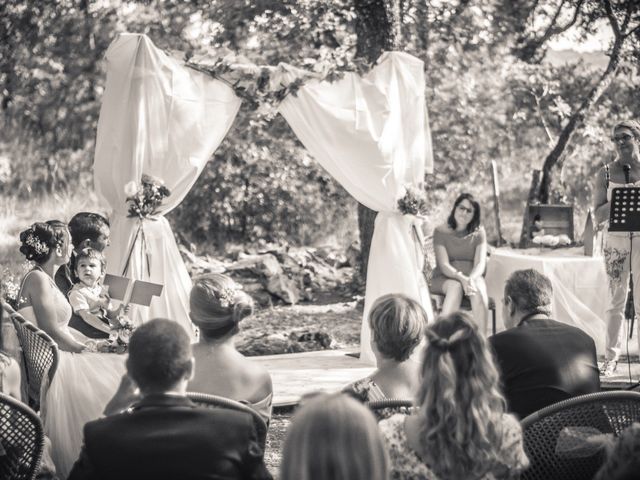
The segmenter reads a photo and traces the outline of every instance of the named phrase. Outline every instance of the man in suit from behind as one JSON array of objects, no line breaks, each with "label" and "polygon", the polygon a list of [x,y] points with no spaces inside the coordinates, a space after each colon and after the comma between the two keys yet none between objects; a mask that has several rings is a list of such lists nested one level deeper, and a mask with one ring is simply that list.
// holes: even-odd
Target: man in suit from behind
[{"label": "man in suit from behind", "polygon": [[194,370],[194,361],[188,335],[180,325],[169,320],[155,319],[137,328],[130,339],[127,372],[110,406],[132,399],[135,386],[139,389],[138,400],[127,410],[86,424],[84,428],[84,447],[69,476],[68,480],[99,479],[130,480],[157,479],[272,479],[263,462],[263,452],[259,445],[252,417],[247,413],[224,409],[207,409],[198,407],[185,396],[187,384]]},{"label": "man in suit from behind", "polygon": [[489,338],[501,374],[508,410],[522,418],[546,406],[575,396],[600,391],[600,383],[595,344],[592,338],[580,329],[551,319],[552,285],[548,277],[533,269],[515,271],[506,282],[504,292],[503,315],[506,330]]}]

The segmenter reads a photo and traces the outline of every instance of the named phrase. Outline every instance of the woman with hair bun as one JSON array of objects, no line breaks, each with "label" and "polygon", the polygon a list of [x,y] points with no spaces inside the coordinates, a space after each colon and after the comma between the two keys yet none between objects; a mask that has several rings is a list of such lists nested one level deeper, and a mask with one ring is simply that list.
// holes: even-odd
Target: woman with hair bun
[{"label": "woman with hair bun", "polygon": [[499,375],[486,342],[468,313],[459,311],[439,319],[426,330],[427,345],[422,366],[422,383],[416,399],[417,412],[409,416],[395,415],[380,422],[380,428],[387,444],[391,466],[391,480],[440,478],[468,479],[516,478],[529,464],[523,449],[522,432],[518,420],[512,415],[505,413],[505,400],[499,389]]},{"label": "woman with hair bun", "polygon": [[103,353],[91,353],[106,347],[106,342],[89,339],[69,326],[72,311],[69,303],[54,282],[55,273],[60,266],[68,263],[72,250],[69,232],[65,223],[55,220],[35,223],[20,234],[20,250],[35,267],[23,277],[19,295],[18,313],[49,335],[59,346],[58,366],[51,384],[44,387],[41,403],[46,414],[44,418],[45,431],[52,443],[52,456],[61,477],[65,478],[79,454],[82,444],[82,429],[85,423],[100,417],[106,404],[116,391],[125,370],[125,356]]},{"label": "woman with hair bun", "polygon": [[267,370],[243,356],[235,347],[235,336],[239,331],[239,323],[253,312],[253,300],[241,287],[230,278],[221,274],[208,274],[195,279],[190,295],[190,318],[199,329],[200,335],[198,343],[193,346],[193,353],[195,360],[195,374],[188,387],[190,391],[218,395],[247,403],[260,413],[267,423],[270,421],[273,391],[271,377]]},{"label": "woman with hair bun", "polygon": [[20,252],[24,254],[27,260],[32,261],[34,265],[33,269],[24,276],[19,295],[20,303],[18,312],[25,318],[46,332],[57,343],[60,350],[70,352],[79,353],[96,346],[96,342],[91,342],[80,333],[68,327],[68,323],[71,316],[71,307],[63,295],[58,291],[53,279],[58,268],[69,261],[73,248],[66,224],[57,220],[53,220],[46,222],[36,222],[20,234]]}]

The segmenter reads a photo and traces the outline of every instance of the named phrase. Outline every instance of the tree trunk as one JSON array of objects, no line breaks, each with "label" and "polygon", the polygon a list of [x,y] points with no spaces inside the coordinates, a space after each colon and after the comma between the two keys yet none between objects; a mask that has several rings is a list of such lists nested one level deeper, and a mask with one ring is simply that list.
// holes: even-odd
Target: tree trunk
[{"label": "tree trunk", "polygon": [[[394,19],[394,15],[398,10],[397,5],[398,0],[354,0],[353,4],[356,12],[356,32],[357,36],[356,57],[365,59],[370,63],[374,63],[385,50],[392,50],[396,46],[399,35],[400,19]],[[367,268],[375,220],[377,213],[363,205],[358,203],[358,221],[361,250],[360,259],[360,271],[363,281],[366,281]]]},{"label": "tree trunk", "polygon": [[586,97],[575,112],[571,116],[568,122],[560,134],[555,146],[546,158],[543,165],[542,174],[538,196],[538,201],[543,204],[549,203],[550,196],[556,175],[557,177],[562,169],[564,161],[564,151],[571,140],[577,128],[581,126],[587,114],[592,107],[599,99],[612,82],[617,73],[620,61],[620,55],[624,39],[618,36],[614,44],[607,67],[599,80]]}]

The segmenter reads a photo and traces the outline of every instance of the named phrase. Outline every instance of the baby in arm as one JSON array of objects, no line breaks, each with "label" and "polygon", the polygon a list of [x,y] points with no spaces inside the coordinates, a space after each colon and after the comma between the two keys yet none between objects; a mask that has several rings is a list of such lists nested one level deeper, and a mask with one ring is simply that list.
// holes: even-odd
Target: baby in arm
[{"label": "baby in arm", "polygon": [[84,248],[76,254],[75,273],[79,281],[71,288],[68,294],[69,301],[75,314],[82,318],[84,322],[99,332],[109,334],[125,325],[128,321],[125,316],[128,310],[124,305],[114,308],[108,293],[108,288],[102,284],[105,274],[105,259],[101,252],[92,248]]}]

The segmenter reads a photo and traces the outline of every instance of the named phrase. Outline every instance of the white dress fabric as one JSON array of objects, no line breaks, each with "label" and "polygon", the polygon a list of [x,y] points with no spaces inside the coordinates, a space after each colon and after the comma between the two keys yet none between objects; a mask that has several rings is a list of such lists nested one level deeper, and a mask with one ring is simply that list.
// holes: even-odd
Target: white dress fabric
[{"label": "white dress fabric", "polygon": [[[106,54],[107,66],[107,79],[98,125],[94,170],[94,182],[97,192],[111,207],[111,246],[106,250],[107,272],[122,276],[128,257],[130,262],[125,276],[138,280],[146,280],[164,285],[162,295],[153,299],[150,307],[134,307],[129,315],[134,323],[139,324],[151,318],[162,317],[177,321],[193,336],[193,327],[188,316],[188,297],[191,287],[191,281],[182,259],[169,224],[163,216],[181,202],[228,131],[238,111],[241,102],[229,86],[205,74],[184,66],[183,62],[169,56],[155,46],[144,34],[121,34],[111,44]],[[142,221],[127,216],[125,185],[131,181],[140,182],[143,173],[162,180],[171,192],[156,218]],[[144,243],[138,231],[140,227],[144,232]]]},{"label": "white dress fabric", "polygon": [[396,52],[385,52],[376,65],[364,78],[349,72],[340,80],[333,83],[312,81],[301,87],[296,94],[287,96],[280,105],[279,110],[303,144],[316,159],[357,201],[378,212],[369,257],[364,311],[361,334],[361,361],[368,363],[376,363],[370,345],[370,331],[367,318],[370,307],[378,297],[391,293],[402,293],[420,301],[431,320],[433,315],[426,283],[422,274],[423,257],[421,249],[414,238],[414,226],[420,232],[420,223],[415,217],[400,215],[396,204],[408,185],[417,187],[423,183],[424,172],[432,169],[433,160],[425,97],[424,65],[422,61],[408,54]]},{"label": "white dress fabric", "polygon": [[[66,478],[79,455],[83,440],[83,427],[87,422],[100,418],[106,405],[116,392],[122,376],[125,372],[125,355],[98,353],[73,353],[59,350],[59,361],[52,383],[42,387],[41,410],[46,435],[50,438],[52,447],[51,453],[59,478]],[[51,279],[53,303],[59,328],[65,330],[79,340],[86,340],[81,334],[68,326],[71,315],[71,307]],[[32,305],[18,311],[26,320],[38,326]]]}]

